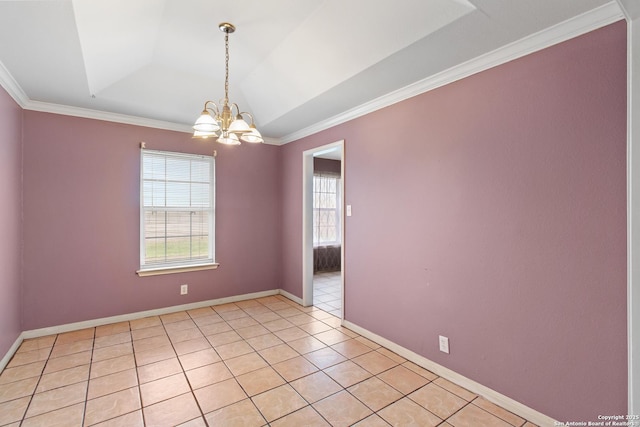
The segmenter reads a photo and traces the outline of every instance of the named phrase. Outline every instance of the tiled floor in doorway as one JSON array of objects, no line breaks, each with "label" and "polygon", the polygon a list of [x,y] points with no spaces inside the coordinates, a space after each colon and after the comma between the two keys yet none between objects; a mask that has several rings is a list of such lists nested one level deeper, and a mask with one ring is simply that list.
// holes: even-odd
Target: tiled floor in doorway
[{"label": "tiled floor in doorway", "polygon": [[342,317],[342,306],[341,271],[336,271],[332,272],[319,272],[313,275],[313,305],[340,318]]},{"label": "tiled floor in doorway", "polygon": [[263,298],[144,318],[24,341],[0,377],[0,426],[23,427],[46,426],[161,426],[201,427],[206,426],[242,427],[281,426],[365,426],[532,427],[531,423],[436,375],[340,325],[340,319],[315,307],[303,307],[281,296]]}]

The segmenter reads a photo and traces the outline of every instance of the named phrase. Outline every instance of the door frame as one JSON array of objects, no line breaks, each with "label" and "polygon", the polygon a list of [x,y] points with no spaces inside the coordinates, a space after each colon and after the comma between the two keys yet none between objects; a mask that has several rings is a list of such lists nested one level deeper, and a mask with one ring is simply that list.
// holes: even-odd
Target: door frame
[{"label": "door frame", "polygon": [[341,318],[344,319],[345,308],[344,289],[345,263],[344,265],[345,243],[345,181],[344,177],[345,165],[345,157],[344,140],[340,140],[335,142],[304,151],[303,156],[303,195],[302,200],[303,204],[302,211],[302,271],[303,303],[304,307],[313,305],[313,193],[313,188],[314,158],[324,153],[338,149],[341,151],[341,187],[340,191],[341,205],[340,237],[341,251],[341,282],[342,314]]}]

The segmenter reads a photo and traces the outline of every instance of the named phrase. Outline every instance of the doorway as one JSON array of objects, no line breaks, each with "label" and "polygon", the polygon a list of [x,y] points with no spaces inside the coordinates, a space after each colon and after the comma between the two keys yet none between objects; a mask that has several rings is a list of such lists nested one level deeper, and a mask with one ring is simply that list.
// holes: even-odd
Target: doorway
[{"label": "doorway", "polygon": [[314,305],[342,319],[344,317],[344,177],[344,140],[303,152],[303,304],[307,306]]}]

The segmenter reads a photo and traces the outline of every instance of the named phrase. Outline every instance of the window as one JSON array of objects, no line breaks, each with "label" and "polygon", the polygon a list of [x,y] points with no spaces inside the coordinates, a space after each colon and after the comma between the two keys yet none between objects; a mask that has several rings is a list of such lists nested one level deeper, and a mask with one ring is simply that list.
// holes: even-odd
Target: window
[{"label": "window", "polygon": [[214,267],[214,158],[209,156],[157,151],[143,149],[141,156],[141,226],[140,269],[139,274],[144,275],[144,271],[183,271],[204,266]]},{"label": "window", "polygon": [[327,172],[314,173],[313,184],[313,237],[314,247],[340,244],[340,175]]}]

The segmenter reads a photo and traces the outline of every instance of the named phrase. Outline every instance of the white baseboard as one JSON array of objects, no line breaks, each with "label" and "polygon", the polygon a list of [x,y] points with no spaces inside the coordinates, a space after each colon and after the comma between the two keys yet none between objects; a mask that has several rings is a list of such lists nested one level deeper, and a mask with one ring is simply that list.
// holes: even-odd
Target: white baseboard
[{"label": "white baseboard", "polygon": [[0,372],[7,366],[13,356],[17,351],[24,339],[24,333],[21,333],[18,337],[14,343],[9,349],[5,355],[0,361]]},{"label": "white baseboard", "polygon": [[280,289],[278,293],[293,301],[297,303],[302,306],[304,306],[303,301],[302,299],[284,290]]},{"label": "white baseboard", "polygon": [[342,325],[392,351],[412,362],[430,371],[439,376],[457,384],[476,394],[481,396],[505,409],[542,427],[559,425],[555,420],[529,407],[487,387],[457,373],[389,340],[348,321],[343,320]]},{"label": "white baseboard", "polygon": [[97,319],[38,329],[26,331],[22,333],[22,339],[34,338],[88,328],[100,326],[108,324],[134,320],[146,317],[168,314],[180,311],[191,310],[205,307],[218,305],[271,296],[280,294],[278,290],[265,291],[199,302],[162,308],[128,314]]}]

